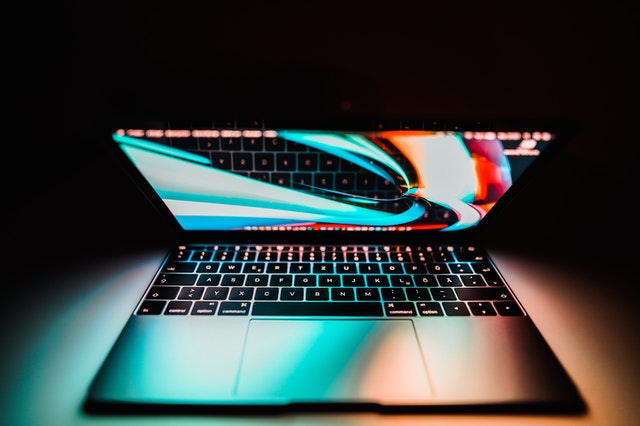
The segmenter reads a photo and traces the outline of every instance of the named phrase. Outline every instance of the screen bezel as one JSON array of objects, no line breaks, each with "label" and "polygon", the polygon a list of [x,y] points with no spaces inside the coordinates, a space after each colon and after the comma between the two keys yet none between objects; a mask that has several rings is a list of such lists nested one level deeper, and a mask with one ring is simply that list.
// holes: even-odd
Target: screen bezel
[{"label": "screen bezel", "polygon": [[[321,240],[329,244],[346,244],[355,242],[367,244],[382,243],[392,241],[404,244],[420,242],[427,238],[432,244],[471,239],[481,233],[515,196],[519,194],[532,178],[558,149],[565,144],[576,131],[575,124],[566,120],[490,119],[457,120],[453,119],[423,119],[417,118],[400,120],[394,118],[372,119],[319,119],[311,120],[261,119],[235,120],[135,119],[128,118],[108,121],[102,131],[107,147],[113,159],[132,180],[167,224],[166,237],[171,242],[194,241],[211,241],[241,243],[286,243],[303,242],[308,239],[316,240],[321,234]],[[185,128],[189,126],[201,126],[207,123],[223,122],[241,127],[245,123],[275,128],[331,130],[388,130],[481,131],[550,131],[556,137],[547,147],[518,178],[478,224],[469,228],[444,232],[430,230],[398,231],[308,231],[266,230],[255,231],[184,230],[157,193],[110,136],[116,129],[135,127]]]}]

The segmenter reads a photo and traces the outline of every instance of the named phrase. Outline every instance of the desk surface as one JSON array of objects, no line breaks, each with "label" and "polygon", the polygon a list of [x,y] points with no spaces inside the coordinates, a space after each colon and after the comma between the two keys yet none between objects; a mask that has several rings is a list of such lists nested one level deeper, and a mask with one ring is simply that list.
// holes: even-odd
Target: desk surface
[{"label": "desk surface", "polygon": [[[623,290],[628,286],[626,271],[611,267],[598,271],[596,258],[584,263],[529,257],[493,248],[492,253],[499,267],[547,340],[576,383],[588,406],[588,413],[578,416],[458,415],[299,414],[260,417],[210,416],[178,417],[174,416],[92,416],[82,413],[81,406],[89,383],[158,265],[163,253],[161,248],[121,252],[117,255],[86,260],[82,265],[62,260],[46,272],[36,266],[22,275],[21,287],[25,289],[23,295],[35,299],[19,308],[5,310],[2,321],[4,334],[2,377],[0,384],[2,425],[46,424],[50,425],[137,424],[278,424],[391,424],[395,426],[409,424],[499,424],[626,425],[637,424],[640,414],[637,400],[639,387],[637,330],[630,324],[635,316]],[[28,289],[29,282],[38,283],[36,295]],[[22,293],[16,291],[13,300]]]}]

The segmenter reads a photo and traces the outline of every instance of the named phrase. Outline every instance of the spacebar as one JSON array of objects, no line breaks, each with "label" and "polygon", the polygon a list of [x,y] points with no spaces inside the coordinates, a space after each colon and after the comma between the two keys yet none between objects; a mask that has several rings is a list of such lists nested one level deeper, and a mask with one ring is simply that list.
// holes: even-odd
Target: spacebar
[{"label": "spacebar", "polygon": [[374,302],[286,302],[255,302],[253,305],[252,315],[271,315],[294,316],[383,316],[382,304]]}]

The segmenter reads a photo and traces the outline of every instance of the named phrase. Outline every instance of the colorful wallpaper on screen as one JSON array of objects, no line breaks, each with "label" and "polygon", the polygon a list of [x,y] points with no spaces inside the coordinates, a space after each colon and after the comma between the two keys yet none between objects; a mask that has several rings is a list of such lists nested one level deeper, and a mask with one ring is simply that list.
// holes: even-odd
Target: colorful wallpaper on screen
[{"label": "colorful wallpaper on screen", "polygon": [[[397,231],[428,229],[445,231],[463,229],[477,224],[551,138],[546,134],[511,134],[411,131],[358,132],[278,130],[243,132],[239,130],[228,131],[156,130],[128,129],[115,132],[113,138],[155,190],[183,228],[189,230],[321,230]],[[233,145],[240,153],[238,159],[232,158],[220,147],[225,144]]]}]

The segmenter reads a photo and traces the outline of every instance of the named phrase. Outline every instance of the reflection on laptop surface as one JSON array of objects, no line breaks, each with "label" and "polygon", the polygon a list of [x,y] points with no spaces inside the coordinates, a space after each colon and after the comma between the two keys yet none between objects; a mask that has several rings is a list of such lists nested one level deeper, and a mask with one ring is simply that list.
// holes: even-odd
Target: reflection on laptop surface
[{"label": "reflection on laptop surface", "polygon": [[519,301],[475,237],[476,229],[502,204],[528,169],[563,135],[557,128],[508,126],[501,130],[478,130],[372,125],[314,126],[224,123],[211,122],[206,125],[172,126],[168,123],[115,127],[110,146],[142,188],[181,232],[141,298],[89,391],[88,407],[97,410],[131,407],[184,407],[220,410],[245,406],[285,409],[314,406],[388,410],[481,407],[577,411],[583,407],[576,390]]}]

